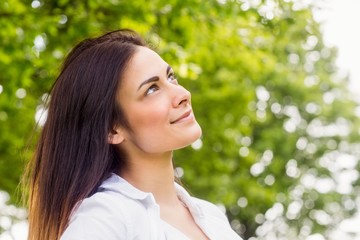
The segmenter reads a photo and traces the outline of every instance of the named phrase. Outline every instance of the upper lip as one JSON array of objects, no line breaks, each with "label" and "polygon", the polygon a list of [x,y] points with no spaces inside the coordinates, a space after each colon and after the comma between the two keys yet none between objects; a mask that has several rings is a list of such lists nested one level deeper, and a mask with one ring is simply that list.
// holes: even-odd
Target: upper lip
[{"label": "upper lip", "polygon": [[171,124],[176,122],[184,118],[189,116],[191,114],[192,110],[190,109],[187,111],[179,117],[173,121],[170,122]]}]

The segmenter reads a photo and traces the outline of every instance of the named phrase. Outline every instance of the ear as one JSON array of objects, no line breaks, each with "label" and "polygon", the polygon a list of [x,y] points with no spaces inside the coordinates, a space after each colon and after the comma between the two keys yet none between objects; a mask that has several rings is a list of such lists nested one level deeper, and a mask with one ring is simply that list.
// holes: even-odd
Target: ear
[{"label": "ear", "polygon": [[108,143],[113,144],[118,144],[122,143],[125,139],[123,132],[120,128],[115,129],[111,130],[109,134],[108,135]]}]

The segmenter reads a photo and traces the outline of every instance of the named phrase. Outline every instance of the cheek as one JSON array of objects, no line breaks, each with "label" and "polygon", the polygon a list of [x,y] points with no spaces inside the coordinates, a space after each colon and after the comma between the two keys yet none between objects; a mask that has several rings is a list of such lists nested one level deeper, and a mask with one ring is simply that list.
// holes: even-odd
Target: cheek
[{"label": "cheek", "polygon": [[149,130],[153,129],[155,126],[159,126],[160,125],[165,126],[165,124],[169,123],[169,108],[164,105],[160,105],[152,106],[141,106],[135,107],[133,108],[137,110],[135,111],[130,111],[129,115],[130,125],[131,125],[139,130],[145,128],[149,128]]}]

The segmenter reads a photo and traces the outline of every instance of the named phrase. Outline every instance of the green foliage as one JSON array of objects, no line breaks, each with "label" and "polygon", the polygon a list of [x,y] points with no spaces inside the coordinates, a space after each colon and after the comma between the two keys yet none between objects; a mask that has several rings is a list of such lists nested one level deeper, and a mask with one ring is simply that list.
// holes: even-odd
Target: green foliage
[{"label": "green foliage", "polygon": [[[233,227],[246,239],[256,235],[258,239],[267,239],[266,224],[274,223],[273,232],[278,238],[301,239],[312,233],[319,232],[327,236],[338,223],[354,212],[354,200],[360,189],[356,187],[345,190],[339,188],[338,176],[356,169],[335,163],[351,158],[353,162],[359,162],[359,119],[352,115],[356,106],[345,86],[347,79],[338,75],[335,64],[336,50],[324,46],[318,24],[313,20],[311,8],[297,9],[291,1],[276,0],[272,6],[265,0],[252,7],[247,1],[156,0],[152,1],[95,0],[79,1],[59,0],[35,1],[4,0],[0,4],[0,37],[2,45],[0,53],[0,188],[14,195],[25,162],[32,154],[26,149],[35,125],[34,115],[42,103],[42,95],[48,91],[58,71],[60,62],[72,46],[81,39],[118,28],[133,28],[145,36],[165,59],[175,68],[180,82],[192,92],[194,110],[203,130],[202,140],[188,148],[175,153],[175,163],[184,170],[183,181],[195,195],[224,205]],[[286,233],[280,230],[280,223],[287,228]],[[358,177],[352,183],[359,185]],[[321,181],[330,183],[324,187]]]}]

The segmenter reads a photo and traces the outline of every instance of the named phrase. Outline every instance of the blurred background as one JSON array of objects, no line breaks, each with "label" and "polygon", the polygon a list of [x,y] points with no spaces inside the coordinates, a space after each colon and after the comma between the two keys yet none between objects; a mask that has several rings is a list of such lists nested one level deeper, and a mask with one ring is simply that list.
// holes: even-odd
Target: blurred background
[{"label": "blurred background", "polygon": [[180,83],[192,92],[193,105],[198,120],[203,129],[203,136],[191,146],[175,153],[176,172],[193,195],[212,201],[225,211],[234,230],[246,240],[304,239],[308,240],[337,239],[360,239],[360,223],[357,211],[360,207],[360,105],[359,64],[355,56],[359,56],[359,36],[354,23],[359,22],[359,4],[357,0],[206,0],[138,0],[134,1],[116,0],[1,0],[0,6],[0,240],[15,240],[26,239],[26,211],[21,200],[20,178],[26,163],[31,157],[36,139],[46,118],[45,98],[59,70],[62,60],[72,46],[84,38],[119,28],[131,28],[141,33],[175,70]]}]

